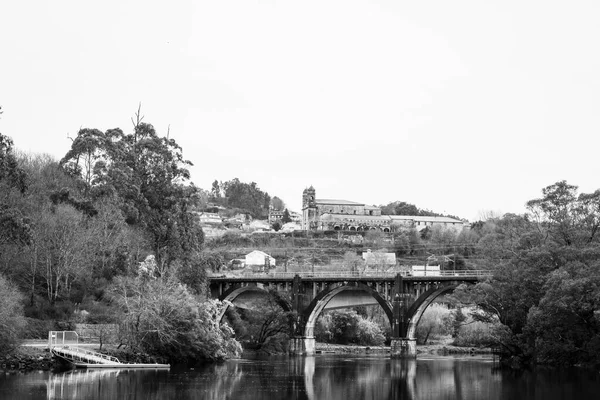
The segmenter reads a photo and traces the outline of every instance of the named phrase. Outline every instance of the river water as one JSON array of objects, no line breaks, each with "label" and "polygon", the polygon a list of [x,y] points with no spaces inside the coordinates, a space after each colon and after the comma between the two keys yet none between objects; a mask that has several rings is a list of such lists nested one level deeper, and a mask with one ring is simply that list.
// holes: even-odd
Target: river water
[{"label": "river water", "polygon": [[568,399],[600,399],[600,372],[580,369],[559,370],[538,368],[533,371],[501,371],[491,357],[473,356],[460,357],[420,355],[418,360],[392,360],[386,355],[326,355],[310,357],[288,357],[248,358],[194,368],[173,367],[169,370],[76,370],[57,373],[40,372],[0,374],[0,399],[141,399],[168,399],[179,400],[194,399],[235,400],[314,399],[341,400],[364,399],[380,400],[393,399],[541,399],[545,400]]}]

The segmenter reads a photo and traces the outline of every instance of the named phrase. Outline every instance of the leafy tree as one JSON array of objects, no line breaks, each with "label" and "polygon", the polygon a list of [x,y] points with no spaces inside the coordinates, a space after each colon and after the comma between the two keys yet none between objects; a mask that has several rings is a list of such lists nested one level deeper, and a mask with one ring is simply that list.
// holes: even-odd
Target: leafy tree
[{"label": "leafy tree", "polygon": [[577,194],[577,186],[569,184],[565,181],[560,181],[543,189],[543,197],[538,199],[530,200],[527,204],[528,209],[532,215],[540,224],[543,229],[547,229],[553,240],[568,246],[575,245],[584,245],[593,241],[600,225],[600,190],[590,194]]},{"label": "leafy tree", "polygon": [[252,347],[269,352],[281,352],[285,347],[282,342],[287,342],[289,337],[291,324],[294,319],[293,313],[282,308],[282,304],[288,300],[286,294],[271,290],[269,294],[254,300],[250,308],[244,308],[230,307],[226,314],[234,329],[238,338]]},{"label": "leafy tree", "polygon": [[506,360],[519,363],[526,362],[558,363],[568,365],[576,363],[594,364],[600,362],[597,310],[599,306],[600,288],[598,277],[598,245],[595,237],[597,221],[599,217],[595,193],[578,195],[576,186],[561,181],[542,189],[543,197],[527,202],[529,213],[523,216],[509,215],[485,223],[479,230],[484,235],[479,242],[481,256],[488,260],[488,266],[494,269],[494,275],[490,280],[468,288],[464,287],[454,292],[459,296],[466,294],[467,300],[475,303],[484,311],[474,319],[485,322],[500,322],[493,334],[495,343],[504,349]]},{"label": "leafy tree", "polygon": [[233,337],[233,332],[226,324],[220,325],[217,319],[222,305],[217,301],[208,301],[200,303],[175,279],[166,277],[154,278],[148,275],[142,274],[135,278],[122,277],[116,280],[110,290],[113,300],[122,312],[120,317],[125,343],[134,350],[139,350],[172,361],[195,361],[204,359],[217,360],[239,356],[241,349],[240,345]]},{"label": "leafy tree", "polygon": [[283,201],[283,200],[276,196],[275,196],[271,198],[271,202],[270,204],[273,209],[276,210],[280,211],[285,209],[285,204]]},{"label": "leafy tree", "polygon": [[12,141],[10,138],[0,134],[0,241],[0,246],[10,243],[25,245],[30,241],[30,226],[29,221],[22,213],[20,209],[16,208],[11,200],[11,195],[15,192],[21,196],[27,191],[27,177],[25,172],[19,164],[12,148]]},{"label": "leafy tree", "polygon": [[2,307],[0,307],[0,356],[3,356],[12,351],[15,347],[19,345],[19,341],[22,331],[26,325],[26,321],[23,314],[22,299],[22,295],[4,276],[0,275],[0,298],[2,298]]},{"label": "leafy tree", "polygon": [[271,226],[274,231],[277,232],[282,229],[282,223],[279,221],[274,221]]},{"label": "leafy tree", "polygon": [[125,134],[119,129],[111,129],[104,133],[93,129],[82,129],[74,140],[71,149],[61,161],[64,170],[78,178],[88,199],[95,200],[116,194],[121,202],[121,208],[128,224],[141,226],[148,236],[148,242],[156,258],[159,271],[163,274],[175,262],[188,262],[192,254],[199,249],[203,241],[203,233],[194,220],[192,209],[198,200],[196,187],[185,184],[190,176],[187,167],[192,164],[183,158],[181,147],[172,139],[158,136],[153,126],[143,122],[138,110],[133,133]]},{"label": "leafy tree", "polygon": [[431,336],[438,336],[447,334],[447,326],[445,323],[449,316],[450,312],[447,307],[441,304],[435,303],[426,308],[417,326],[416,333],[417,342],[420,344],[426,344]]},{"label": "leafy tree", "polygon": [[356,252],[350,251],[344,252],[343,263],[344,268],[354,273],[358,273],[364,270],[366,264],[362,257],[356,254]]},{"label": "leafy tree", "polygon": [[224,191],[228,206],[231,207],[236,207],[240,209],[245,210],[251,214],[255,218],[265,218],[268,214],[268,210],[271,199],[268,193],[261,191],[254,181],[249,184],[242,182],[237,178],[232,179],[234,180],[222,183],[221,187]]},{"label": "leafy tree", "polygon": [[594,261],[589,265],[577,261],[568,263],[564,266],[550,273],[544,288],[545,292],[538,305],[531,308],[527,317],[526,334],[535,337],[535,347],[536,357],[539,362],[563,365],[571,365],[579,363],[598,363],[600,351],[600,319],[598,310],[600,310],[600,263]]},{"label": "leafy tree", "polygon": [[214,181],[213,181],[211,189],[210,194],[213,199],[217,199],[221,198],[221,189],[218,181],[216,180]]},{"label": "leafy tree", "polygon": [[292,222],[292,220],[289,212],[287,208],[285,208],[282,218],[281,222],[284,224],[291,222]]},{"label": "leafy tree", "polygon": [[315,335],[317,340],[330,343],[344,344],[375,345],[384,345],[385,337],[380,326],[372,320],[359,315],[355,309],[348,310],[339,310],[327,312],[320,316],[315,327]]}]

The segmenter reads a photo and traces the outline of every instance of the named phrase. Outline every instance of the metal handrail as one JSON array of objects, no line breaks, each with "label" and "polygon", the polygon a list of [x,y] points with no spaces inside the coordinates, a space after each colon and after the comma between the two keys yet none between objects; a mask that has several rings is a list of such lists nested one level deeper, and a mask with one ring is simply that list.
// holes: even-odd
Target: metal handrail
[{"label": "metal handrail", "polygon": [[53,352],[59,353],[60,356],[70,359],[74,361],[80,361],[89,363],[94,364],[103,364],[95,358],[114,363],[120,363],[119,359],[115,357],[96,352],[89,350],[76,347],[64,346],[57,346],[52,349]]}]

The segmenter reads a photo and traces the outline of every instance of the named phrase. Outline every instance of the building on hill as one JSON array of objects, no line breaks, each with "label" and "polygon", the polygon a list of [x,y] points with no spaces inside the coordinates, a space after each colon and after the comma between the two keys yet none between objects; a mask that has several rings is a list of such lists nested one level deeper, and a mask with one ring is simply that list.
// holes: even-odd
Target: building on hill
[{"label": "building on hill", "polygon": [[269,224],[272,224],[277,221],[281,222],[283,218],[285,210],[277,210],[272,207],[269,207],[268,220]]},{"label": "building on hill", "polygon": [[254,269],[263,269],[267,270],[276,266],[276,259],[266,253],[259,250],[255,250],[245,255],[245,265],[253,268]]},{"label": "building on hill", "polygon": [[222,223],[222,219],[217,213],[203,212],[199,214],[199,221],[201,225],[208,224],[208,225],[213,224],[218,224]]},{"label": "building on hill", "polygon": [[302,200],[302,230],[331,230],[354,231],[379,230],[386,232],[391,232],[403,227],[414,228],[419,231],[428,227],[439,226],[445,228],[451,228],[459,231],[463,229],[464,222],[453,218],[446,217],[412,216],[381,215],[381,208],[352,201],[327,199],[317,199],[315,189],[311,186],[303,191]]}]

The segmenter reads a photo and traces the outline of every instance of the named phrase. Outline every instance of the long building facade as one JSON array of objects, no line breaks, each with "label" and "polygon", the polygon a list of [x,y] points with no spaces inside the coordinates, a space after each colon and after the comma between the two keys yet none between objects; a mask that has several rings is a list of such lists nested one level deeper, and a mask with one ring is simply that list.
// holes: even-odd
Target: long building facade
[{"label": "long building facade", "polygon": [[366,204],[352,201],[328,199],[317,199],[315,188],[311,186],[303,191],[302,198],[302,230],[330,230],[353,231],[380,230],[384,232],[391,232],[403,227],[408,228],[414,228],[419,231],[428,227],[440,226],[458,231],[464,227],[464,222],[453,218],[445,217],[416,216],[382,215],[379,207],[366,205]]}]

